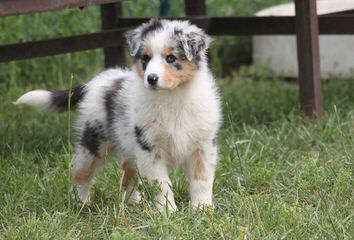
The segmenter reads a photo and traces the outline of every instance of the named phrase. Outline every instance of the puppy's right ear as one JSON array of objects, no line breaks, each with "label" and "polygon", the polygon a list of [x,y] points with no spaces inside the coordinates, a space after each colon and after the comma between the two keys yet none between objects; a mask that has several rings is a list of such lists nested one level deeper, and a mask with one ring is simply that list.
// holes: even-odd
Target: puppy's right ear
[{"label": "puppy's right ear", "polygon": [[149,34],[153,32],[162,27],[161,21],[158,19],[152,18],[154,19],[152,19],[146,23],[144,23],[140,26],[136,28],[125,33],[125,36],[130,49],[130,53],[134,58],[138,52],[141,45],[142,40]]},{"label": "puppy's right ear", "polygon": [[130,30],[125,33],[125,37],[129,46],[130,50],[130,55],[134,57],[137,53],[140,47],[140,39],[141,31],[138,27],[137,29]]}]

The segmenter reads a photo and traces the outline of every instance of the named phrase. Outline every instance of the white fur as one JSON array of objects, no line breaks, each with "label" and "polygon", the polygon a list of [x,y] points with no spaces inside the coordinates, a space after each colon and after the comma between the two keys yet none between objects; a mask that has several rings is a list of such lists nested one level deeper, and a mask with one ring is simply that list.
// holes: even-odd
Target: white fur
[{"label": "white fur", "polygon": [[47,110],[50,109],[50,95],[51,95],[50,91],[44,90],[35,90],[28,92],[21,96],[14,104],[22,104],[31,106],[36,107],[43,110]]}]

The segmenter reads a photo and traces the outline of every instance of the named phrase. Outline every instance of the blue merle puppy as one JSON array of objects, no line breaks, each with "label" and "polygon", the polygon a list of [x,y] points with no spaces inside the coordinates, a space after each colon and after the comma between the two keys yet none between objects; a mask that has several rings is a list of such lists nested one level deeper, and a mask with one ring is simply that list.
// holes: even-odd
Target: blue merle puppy
[{"label": "blue merle puppy", "polygon": [[106,70],[87,83],[67,91],[34,90],[22,95],[15,104],[25,104],[48,110],[67,110],[69,98],[72,106],[78,106],[79,116],[76,122],[76,128],[78,135],[73,162],[73,180],[77,187],[80,198],[83,202],[89,202],[91,182],[98,169],[105,164],[108,155],[113,152],[119,154],[123,160],[122,165],[124,171],[121,181],[121,189],[128,192],[129,200],[133,202],[140,202],[141,195],[132,185],[132,181],[138,174],[150,181],[158,181],[161,190],[156,199],[156,206],[161,210],[166,207],[172,210],[177,210],[169,176],[169,168],[178,167],[183,169],[188,179],[192,206],[213,206],[212,192],[215,168],[217,163],[217,136],[222,118],[219,96],[215,81],[207,63],[206,52],[210,43],[210,39],[203,30],[187,21],[153,20],[127,32],[126,36],[133,62],[131,69],[118,68]]}]

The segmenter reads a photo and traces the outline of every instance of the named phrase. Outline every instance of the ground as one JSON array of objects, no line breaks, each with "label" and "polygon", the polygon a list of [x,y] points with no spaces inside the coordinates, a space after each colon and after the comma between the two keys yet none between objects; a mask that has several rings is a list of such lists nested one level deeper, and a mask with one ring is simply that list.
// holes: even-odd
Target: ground
[{"label": "ground", "polygon": [[[301,114],[298,105],[298,89],[296,83],[272,77],[252,68],[246,68],[229,78],[218,80],[223,97],[225,119],[220,141],[220,159],[215,182],[215,210],[195,211],[188,206],[187,185],[181,173],[173,173],[173,185],[180,211],[173,214],[159,214],[147,200],[154,189],[142,186],[146,194],[146,201],[137,206],[126,206],[122,200],[122,194],[118,191],[121,173],[118,163],[113,161],[97,179],[94,189],[94,200],[92,206],[82,206],[73,192],[70,179],[73,134],[70,129],[76,113],[45,113],[25,107],[16,107],[11,104],[25,89],[18,87],[1,85],[2,98],[0,120],[1,149],[0,160],[0,236],[5,239],[95,239],[102,238],[125,239],[208,239],[213,238],[238,239],[351,239],[354,234],[353,228],[354,220],[353,176],[354,112],[353,80],[339,81],[332,80],[324,83],[325,114],[317,119],[308,119]],[[68,85],[57,82],[58,87]]]}]

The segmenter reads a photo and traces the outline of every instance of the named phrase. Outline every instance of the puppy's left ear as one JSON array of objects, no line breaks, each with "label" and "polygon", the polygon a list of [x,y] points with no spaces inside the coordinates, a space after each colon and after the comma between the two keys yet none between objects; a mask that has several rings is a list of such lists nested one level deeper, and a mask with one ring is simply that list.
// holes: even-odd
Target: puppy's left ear
[{"label": "puppy's left ear", "polygon": [[182,34],[180,37],[183,48],[186,56],[189,61],[190,61],[195,58],[199,55],[205,53],[205,52],[209,47],[211,40],[209,36],[203,32],[189,32],[191,33]]}]

